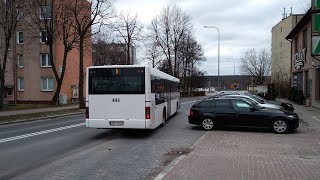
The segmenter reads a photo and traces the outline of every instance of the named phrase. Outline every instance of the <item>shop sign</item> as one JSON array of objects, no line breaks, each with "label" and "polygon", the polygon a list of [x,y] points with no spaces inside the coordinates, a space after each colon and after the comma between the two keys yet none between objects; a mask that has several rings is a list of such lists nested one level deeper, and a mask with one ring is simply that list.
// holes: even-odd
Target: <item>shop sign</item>
[{"label": "shop sign", "polygon": [[306,60],[306,49],[304,49],[295,54],[294,55],[293,57],[294,67],[299,70],[299,68],[300,70],[303,65],[304,67],[305,58]]}]

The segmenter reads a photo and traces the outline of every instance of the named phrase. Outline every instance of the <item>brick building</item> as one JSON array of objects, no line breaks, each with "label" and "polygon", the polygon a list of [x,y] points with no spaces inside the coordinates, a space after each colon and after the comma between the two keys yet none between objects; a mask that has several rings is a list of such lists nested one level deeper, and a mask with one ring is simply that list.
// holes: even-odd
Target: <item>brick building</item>
[{"label": "brick building", "polygon": [[[21,21],[11,42],[5,77],[5,92],[4,96],[6,101],[12,102],[16,101],[19,103],[49,103],[53,97],[57,85],[49,57],[49,48],[46,44],[46,36],[44,36],[44,32],[37,31],[30,16],[26,15]],[[73,48],[68,55],[64,78],[60,94],[60,95],[65,94],[69,102],[72,98],[76,98],[77,89],[79,81],[79,51],[77,48]],[[57,38],[53,46],[53,54],[55,66],[59,74],[61,73],[64,50],[63,42]],[[92,64],[92,45],[91,38],[87,38],[85,45],[84,69]],[[39,18],[41,19],[43,15],[49,16],[50,19],[51,8],[49,4],[44,4],[45,8],[33,7],[39,9]],[[43,11],[46,7],[48,11]]]},{"label": "brick building", "polygon": [[309,105],[320,108],[320,93],[319,89],[320,85],[320,61],[312,56],[312,47],[311,33],[312,25],[311,21],[312,13],[311,8],[303,17],[301,20],[289,34],[286,38],[287,40],[291,41],[292,54],[291,55],[291,86],[297,89],[302,91],[306,98],[306,104]]}]

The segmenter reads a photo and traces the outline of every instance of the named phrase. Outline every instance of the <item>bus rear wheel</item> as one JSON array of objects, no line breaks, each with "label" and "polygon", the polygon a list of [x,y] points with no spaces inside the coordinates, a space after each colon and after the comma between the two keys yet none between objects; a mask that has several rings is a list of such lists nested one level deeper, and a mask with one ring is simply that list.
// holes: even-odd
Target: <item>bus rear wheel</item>
[{"label": "bus rear wheel", "polygon": [[161,127],[164,127],[166,122],[166,109],[163,110],[162,122]]}]

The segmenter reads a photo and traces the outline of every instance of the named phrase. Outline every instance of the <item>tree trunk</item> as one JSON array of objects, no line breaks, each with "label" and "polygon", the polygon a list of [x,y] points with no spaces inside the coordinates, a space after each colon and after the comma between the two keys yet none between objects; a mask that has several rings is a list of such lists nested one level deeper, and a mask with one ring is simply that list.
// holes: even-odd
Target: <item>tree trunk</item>
[{"label": "tree trunk", "polygon": [[[59,78],[58,73],[56,69],[55,63],[53,55],[53,43],[50,43],[49,45],[49,49],[50,53],[49,53],[51,65],[52,69],[54,73],[55,79],[57,83],[58,86],[59,82]],[[51,104],[57,104],[58,97],[56,98],[55,99],[55,95],[54,95],[51,101]],[[59,94],[58,95],[59,97]]]},{"label": "tree trunk", "polygon": [[128,51],[127,56],[127,63],[125,64],[129,65],[130,63],[131,56],[130,55],[130,40],[127,44],[127,53]]},{"label": "tree trunk", "polygon": [[84,91],[83,92],[84,85],[84,76],[83,78],[84,73],[82,72],[84,72],[83,67],[84,61],[83,63],[84,59],[84,35],[81,35],[80,38],[80,54],[79,71],[79,108],[84,109],[85,109],[84,94],[83,95]]},{"label": "tree trunk", "polygon": [[4,101],[4,87],[5,79],[4,72],[1,68],[0,73],[0,84],[1,82],[0,87],[0,109],[4,108],[3,107]]},{"label": "tree trunk", "polygon": [[62,71],[60,77],[57,81],[57,85],[55,93],[52,99],[52,103],[53,103],[57,102],[59,97],[63,81],[65,73],[66,65],[67,58],[68,54],[68,50],[69,51],[67,46],[65,46],[64,49],[63,63],[62,67]]}]

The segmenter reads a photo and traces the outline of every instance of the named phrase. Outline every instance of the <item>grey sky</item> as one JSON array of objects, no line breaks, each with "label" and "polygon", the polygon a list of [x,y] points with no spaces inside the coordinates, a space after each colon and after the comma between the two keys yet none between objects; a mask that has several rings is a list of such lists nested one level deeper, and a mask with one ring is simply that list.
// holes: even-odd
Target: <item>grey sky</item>
[{"label": "grey sky", "polygon": [[310,0],[221,0],[176,0],[172,1],[166,0],[158,0],[154,1],[148,0],[116,0],[115,7],[117,11],[129,11],[132,13],[137,13],[140,20],[147,26],[155,16],[159,14],[162,8],[169,4],[175,4],[182,8],[186,13],[190,15],[194,24],[195,35],[198,41],[203,47],[208,60],[199,67],[206,71],[208,75],[217,75],[217,50],[217,29],[206,29],[202,27],[205,25],[213,25],[219,27],[221,34],[220,75],[232,75],[234,67],[232,57],[235,60],[236,74],[240,74],[239,67],[240,66],[239,57],[247,50],[253,48],[260,49],[265,48],[271,50],[271,28],[282,19],[283,7],[290,13],[290,7],[293,7],[293,13],[304,13],[305,10]]}]

